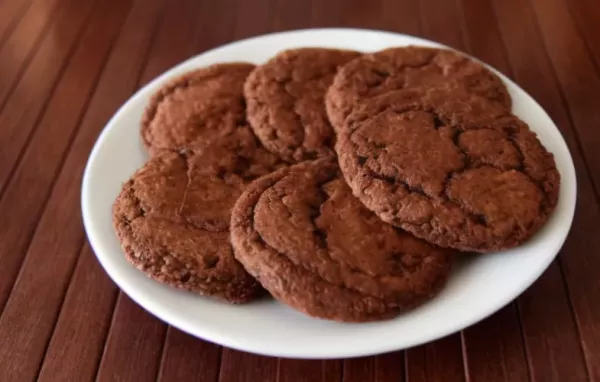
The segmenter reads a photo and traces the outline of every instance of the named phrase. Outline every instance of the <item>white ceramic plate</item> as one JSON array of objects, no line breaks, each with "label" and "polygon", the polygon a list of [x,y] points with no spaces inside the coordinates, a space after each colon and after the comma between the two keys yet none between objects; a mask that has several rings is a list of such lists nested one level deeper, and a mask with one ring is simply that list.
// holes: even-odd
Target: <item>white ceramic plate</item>
[{"label": "white ceramic plate", "polygon": [[540,106],[518,86],[503,76],[513,100],[515,114],[527,122],[547,148],[554,154],[562,178],[559,203],[551,219],[535,237],[523,246],[510,251],[475,257],[459,265],[441,294],[422,307],[389,321],[363,324],[344,324],[310,318],[272,300],[265,300],[241,306],[234,306],[167,287],[149,278],[126,261],[111,224],[111,206],[122,185],[148,158],[139,139],[139,124],[142,113],[152,93],[167,80],[189,70],[220,62],[241,60],[262,63],[282,49],[306,46],[345,48],[369,52],[392,46],[413,44],[435,46],[441,45],[410,36],[374,31],[346,29],[320,29],[277,33],[232,43],[192,58],[170,70],[140,90],[116,113],[96,142],[85,171],[82,188],[82,207],[85,226],[91,244],[99,260],[109,275],[126,294],[151,313],[179,329],[201,338],[236,349],[268,355],[301,358],[327,358],[360,356],[407,348],[451,334],[477,322],[496,311],[514,299],[534,282],[553,260],[565,240],[573,218],[576,196],[576,177],[570,153],[556,126]]}]

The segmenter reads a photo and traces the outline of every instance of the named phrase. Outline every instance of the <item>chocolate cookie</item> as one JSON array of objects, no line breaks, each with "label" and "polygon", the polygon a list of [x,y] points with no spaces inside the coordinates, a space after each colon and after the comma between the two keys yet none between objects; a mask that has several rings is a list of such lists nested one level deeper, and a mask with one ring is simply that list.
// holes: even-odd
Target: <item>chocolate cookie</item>
[{"label": "chocolate cookie", "polygon": [[275,298],[311,316],[342,321],[370,321],[392,317],[402,311],[416,306],[432,297],[443,287],[451,266],[454,251],[439,248],[381,221],[355,198],[339,174],[336,162],[329,157],[295,165],[260,178],[251,184],[237,201],[232,214],[231,233],[235,256],[244,266]]},{"label": "chocolate cookie", "polygon": [[244,87],[244,92],[248,106],[248,119],[255,133],[265,147],[285,160],[292,163],[325,155],[332,154],[334,133],[326,115],[324,103],[325,92],[330,85],[339,66],[359,56],[358,52],[319,48],[302,48],[281,52],[263,65],[257,67],[249,76]]},{"label": "chocolate cookie", "polygon": [[256,140],[248,129],[234,132],[218,142],[197,151],[174,152],[164,151],[150,159],[123,187],[113,206],[113,224],[128,260],[151,277],[166,284],[205,295],[216,296],[234,303],[246,302],[256,296],[262,289],[235,259],[229,241],[229,226],[231,209],[248,182],[256,177],[270,172],[277,167],[274,155],[257,146]]},{"label": "chocolate cookie", "polygon": [[557,203],[560,179],[553,157],[542,145],[525,123],[495,103],[457,86],[451,93],[433,88],[426,92],[400,91],[373,99],[355,110],[346,120],[339,134],[336,149],[343,174],[356,196],[382,219],[439,246],[471,251],[486,252],[511,248],[529,239],[546,221]]},{"label": "chocolate cookie", "polygon": [[392,91],[401,89],[440,86],[455,86],[459,84],[470,92],[477,94],[510,110],[511,106],[511,99],[501,79],[482,65],[454,51],[444,49],[411,46],[392,48],[365,55],[348,63],[340,68],[326,96],[327,113],[334,128],[340,127],[355,105],[367,99]]},{"label": "chocolate cookie", "polygon": [[178,150],[193,147],[229,133],[238,127],[247,125],[245,114],[245,101],[243,97],[243,84],[250,72],[254,69],[254,65],[243,63],[226,63],[214,65],[188,73],[166,84],[153,96],[142,118],[141,137],[148,151],[153,155],[163,150]]}]

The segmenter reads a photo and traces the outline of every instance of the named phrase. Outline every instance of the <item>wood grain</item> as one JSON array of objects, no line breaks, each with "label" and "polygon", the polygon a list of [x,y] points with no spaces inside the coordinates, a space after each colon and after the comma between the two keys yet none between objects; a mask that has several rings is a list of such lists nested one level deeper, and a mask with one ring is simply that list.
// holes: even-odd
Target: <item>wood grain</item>
[{"label": "wood grain", "polygon": [[160,370],[157,381],[162,382],[192,381],[196,380],[201,381],[216,381],[218,377],[221,352],[221,347],[195,338],[172,327],[169,326],[162,355],[162,360]]},{"label": "wood grain", "polygon": [[[0,260],[3,265],[0,281],[0,308],[4,305],[23,259],[26,247],[30,239],[46,201],[57,172],[61,167],[65,150],[69,147],[73,131],[77,128],[90,96],[97,82],[99,74],[105,62],[105,58],[119,30],[122,20],[122,15],[127,9],[127,2],[102,2],[94,8],[94,15],[89,22],[67,70],[54,91],[38,123],[40,127],[31,138],[20,162],[0,201],[0,208],[7,215],[13,217],[22,216],[18,219],[26,226],[26,231],[15,225],[3,225],[0,234]],[[29,200],[24,206],[17,202],[25,197]],[[14,129],[24,129],[28,125],[16,124]],[[56,135],[64,138],[49,144]],[[111,14],[116,11],[120,14],[115,16]],[[4,125],[2,131],[9,129]],[[23,114],[29,112],[22,109]]]},{"label": "wood grain", "polygon": [[600,22],[600,2],[593,0],[568,0],[569,10],[576,27],[587,46],[592,56],[596,69],[600,68],[600,40],[597,34],[597,29]]},{"label": "wood grain", "polygon": [[514,381],[526,381],[530,378],[527,358],[522,338],[522,334],[516,304],[511,304],[486,320],[465,330],[463,334],[468,373],[472,382],[503,381],[509,382]]},{"label": "wood grain", "polygon": [[[478,380],[525,380],[530,372],[526,356],[525,343],[530,343],[527,340],[523,341],[522,337],[529,339],[535,338],[534,334],[529,331],[522,332],[518,307],[512,304],[500,313],[470,329],[466,330],[464,335],[470,373]],[[469,51],[476,56],[510,77],[513,75],[505,52],[504,45],[492,5],[487,1],[462,0],[462,7],[465,41]],[[565,289],[561,282],[550,285],[537,283],[531,290],[530,295],[532,301],[549,296],[564,294]],[[556,304],[555,308],[558,314],[573,325],[568,304]],[[545,351],[542,347],[533,352],[539,356]],[[553,333],[546,332],[542,334],[547,338],[552,338]],[[571,338],[577,333],[570,331]],[[488,333],[485,337],[482,333]]]},{"label": "wood grain", "polygon": [[90,381],[95,379],[107,336],[117,296],[117,288],[101,267],[89,246],[85,245],[79,255],[78,261],[63,304],[38,377],[38,382],[71,381]]},{"label": "wood grain", "polygon": [[[555,71],[556,75],[566,99],[570,114],[580,139],[581,148],[592,175],[592,179],[595,184],[596,190],[600,189],[600,159],[595,153],[600,144],[600,136],[597,132],[597,127],[600,123],[600,111],[598,107],[598,101],[597,90],[600,86],[600,73],[594,65],[588,50],[573,21],[564,0],[551,0],[545,1],[531,0],[537,17],[537,22],[542,33],[542,40]],[[560,24],[560,29],[555,27]]]},{"label": "wood grain", "polygon": [[68,5],[66,1],[56,0],[49,0],[47,1],[36,1],[29,7],[12,32],[7,37],[6,41],[1,45],[0,54],[0,62],[2,62],[2,70],[0,73],[0,111],[15,83],[26,66],[38,43],[44,35],[47,26],[54,15],[55,8]]},{"label": "wood grain", "polygon": [[478,0],[460,0],[460,7],[462,11],[461,21],[464,38],[464,46],[466,51],[492,66],[507,76],[512,77],[512,72],[506,54],[506,50],[498,24],[493,7],[489,0],[480,1]]},{"label": "wood grain", "polygon": [[312,13],[312,6],[311,1],[283,0],[276,0],[273,11],[274,16],[273,21],[273,31],[280,31],[294,29],[302,29],[307,28],[311,25]]},{"label": "wood grain", "polygon": [[420,2],[415,0],[383,0],[381,8],[381,28],[404,34],[415,35],[419,35],[422,28],[421,21]]},{"label": "wood grain", "polygon": [[20,1],[14,0],[5,0],[0,3],[0,47],[2,46],[6,39],[13,29],[19,22],[31,4],[31,0]]},{"label": "wood grain", "polygon": [[[598,228],[600,224],[600,155],[598,151],[600,115],[595,89],[600,85],[600,3],[595,0],[255,0],[124,0],[0,0],[0,210],[3,214],[0,235],[0,381],[95,381],[328,381],[600,381],[600,280],[596,275],[600,265]],[[572,154],[578,178],[578,202],[573,228],[557,260],[520,298],[486,320],[449,337],[408,350],[349,360],[301,360],[264,357],[223,348],[194,338],[155,319],[121,293],[99,265],[84,237],[79,204],[81,176],[88,154],[102,126],[135,89],[186,58],[228,42],[259,34],[311,26],[356,27],[390,30],[431,38],[474,55],[516,80],[547,110],[562,132]]]},{"label": "wood grain", "polygon": [[[169,333],[165,340],[161,371],[159,378],[162,381],[169,381],[190,380],[196,378],[213,381],[219,376],[221,350],[215,346],[193,338],[173,328],[168,328]],[[182,46],[181,54],[193,53],[212,48],[223,43],[232,37],[234,21],[234,15],[226,10],[232,5],[226,1],[204,3],[198,19],[189,18],[188,22],[182,26],[181,40],[188,38],[188,46]],[[180,12],[185,13],[190,13],[194,11],[181,7]],[[175,18],[180,17],[176,12],[169,15]],[[178,365],[195,365],[187,368],[182,368]],[[168,45],[164,45],[165,51],[171,51]],[[198,357],[203,358],[202,362],[198,363]],[[169,19],[165,19],[165,24],[169,24]],[[144,77],[152,75],[146,72]],[[215,27],[210,21],[217,23]],[[190,346],[183,347],[186,343]],[[165,38],[165,42],[169,41]]]},{"label": "wood grain", "polygon": [[361,0],[345,0],[341,9],[341,22],[343,26],[358,28],[377,29],[381,18],[382,6],[382,0],[376,0],[369,1]]},{"label": "wood grain", "polygon": [[405,381],[406,372],[405,367],[405,352],[401,351],[393,352],[376,356],[375,360],[374,381],[379,382],[396,381],[398,382]]},{"label": "wood grain", "polygon": [[149,314],[131,300],[125,294],[120,293],[115,309],[112,323],[96,379],[97,382],[128,381],[155,381],[158,374],[163,345],[167,328],[163,323],[149,316]]},{"label": "wood grain", "polygon": [[[576,170],[578,183],[578,199],[573,226],[559,257],[570,301],[586,361],[589,377],[593,379],[600,379],[600,315],[600,308],[597,303],[597,299],[600,294],[600,283],[594,270],[600,268],[600,259],[595,248],[600,248],[600,236],[590,234],[589,228],[600,225],[600,213],[597,202],[597,198],[588,168],[580,151],[575,121],[571,119],[563,98],[565,94],[557,78],[542,39],[541,30],[537,28],[536,14],[529,3],[515,0],[493,2],[505,44],[511,48],[506,50],[516,79],[548,112],[560,129],[571,151]],[[531,365],[547,371],[549,365],[542,363]],[[548,313],[539,311],[540,317]]]},{"label": "wood grain", "polygon": [[148,55],[148,61],[145,67],[139,69],[140,76],[139,85],[144,85],[156,77],[163,72],[180,62],[192,56],[194,49],[194,39],[189,37],[194,35],[195,16],[197,12],[197,4],[193,2],[177,1],[169,1],[169,3],[164,5],[163,14],[155,40]]},{"label": "wood grain", "polygon": [[[168,349],[174,346],[169,343],[172,337],[166,337],[167,326],[153,317],[137,308],[133,308],[133,303],[121,292],[118,299],[128,301],[116,306],[114,316],[134,323],[146,329],[142,336],[145,340],[154,344],[160,344],[158,357],[154,355],[152,348],[143,348],[147,352],[132,363],[129,359],[118,356],[129,351],[130,344],[135,342],[140,334],[136,326],[125,328],[117,337],[108,337],[103,360],[110,359],[110,363],[102,365],[98,375],[110,381],[112,370],[126,370],[127,375],[134,376],[139,373],[150,380],[158,375],[161,363],[168,365],[174,362],[186,363],[185,359],[181,359],[181,355],[174,353],[180,359],[174,360],[169,360],[173,353],[162,354],[163,347]],[[169,2],[169,6],[165,8],[165,13],[156,37],[156,41],[148,55],[148,65],[141,71],[140,84],[146,83],[174,64],[191,56],[195,50],[193,37],[196,24],[193,16],[198,9],[197,3],[181,1],[177,2]],[[173,45],[173,40],[182,41]],[[119,323],[115,318],[113,325]],[[173,24],[177,24],[177,28],[172,28]],[[154,373],[147,372],[150,368]],[[112,327],[110,333],[115,332]],[[214,365],[215,370],[219,365]]]},{"label": "wood grain", "polygon": [[238,351],[232,349],[224,348],[222,355],[220,372],[218,382],[250,382],[254,381],[273,382],[277,382],[278,370],[278,358],[265,357]]},{"label": "wood grain", "polygon": [[281,358],[279,362],[277,377],[277,382],[317,382],[340,381],[342,373],[342,362],[338,360],[305,360],[285,359]]},{"label": "wood grain", "polygon": [[[54,22],[46,33],[42,42],[0,112],[0,142],[12,142],[0,151],[0,196],[2,196],[15,164],[19,159],[21,153],[37,123],[41,113],[47,104],[55,86],[75,47],[92,8],[93,2],[82,2],[74,0],[67,0],[65,6],[61,8],[55,17]],[[2,304],[2,281],[0,281],[0,307]],[[52,38],[60,35],[60,39]]]},{"label": "wood grain", "polygon": [[233,39],[233,33],[235,22],[235,15],[228,10],[235,6],[234,0],[223,0],[215,2],[206,2],[200,11],[200,15],[194,20],[195,28],[194,50],[194,55],[224,44]]},{"label": "wood grain", "polygon": [[342,382],[356,382],[373,380],[375,372],[375,357],[363,357],[350,359],[345,360],[343,364],[343,375]]},{"label": "wood grain", "polygon": [[405,370],[404,366],[405,358],[405,352],[399,351],[375,356],[350,359],[344,361],[343,368],[343,375],[342,382],[349,382],[374,381],[380,382],[395,381],[401,382],[405,380]]},{"label": "wood grain", "polygon": [[[464,352],[467,359],[468,373],[472,382],[483,381],[523,381],[529,378],[529,370],[517,306],[513,303],[490,318],[464,331],[463,335],[464,345]],[[462,0],[461,5],[464,42],[467,51],[510,77],[511,71],[504,49],[504,45],[492,6],[488,1],[470,0]]]},{"label": "wood grain", "polygon": [[319,28],[326,27],[339,27],[341,24],[341,11],[343,4],[342,0],[318,1],[312,1],[311,18],[311,27],[315,27]]},{"label": "wood grain", "polygon": [[[153,33],[163,5],[160,1],[137,1],[129,14],[105,68],[55,185],[23,268],[35,270],[53,263],[53,257],[60,256],[63,261],[53,267],[67,267],[77,259],[77,246],[83,239],[80,211],[69,207],[79,200],[78,190],[87,154],[91,148],[98,133],[115,109],[129,96],[136,85],[136,80],[145,62]],[[116,288],[113,283],[109,282],[86,245],[81,253],[50,344],[40,378],[51,380],[58,369],[64,376],[63,380],[86,380],[94,376],[104,344],[106,332],[101,330],[88,333],[88,344],[79,341],[73,345],[73,333],[84,333],[92,328],[108,328],[112,314]],[[90,355],[71,367],[60,367],[60,360],[64,353],[71,356],[85,353]],[[42,289],[29,298],[44,299],[49,308],[54,304],[61,304],[59,299],[49,300],[46,290]],[[67,273],[63,272],[53,274],[53,283],[65,283],[69,281]],[[86,319],[86,315],[77,315],[78,310],[93,315],[93,319]],[[53,251],[48,251],[48,243],[52,243]],[[96,285],[90,283],[91,280],[98,280]],[[22,283],[27,285],[27,278]]]},{"label": "wood grain", "polygon": [[578,334],[569,305],[567,296],[562,284],[563,280],[561,272],[557,264],[553,263],[537,282],[527,291],[523,295],[519,301],[522,325],[533,375],[537,380],[552,380],[587,381],[588,377]]},{"label": "wood grain", "polygon": [[463,364],[461,341],[461,334],[455,334],[450,336],[406,351],[405,365],[406,371],[406,382],[445,382],[466,381],[465,370]]},{"label": "wood grain", "polygon": [[[248,381],[266,381],[264,382],[276,381],[278,376],[278,359],[271,357],[264,357],[246,353],[230,349],[223,349],[221,360],[219,376],[219,382]],[[274,13],[274,5],[273,1],[264,1],[260,0],[255,2],[248,2],[242,1],[238,3],[241,7],[240,12],[234,19],[231,34],[231,39],[240,39],[259,34],[263,34],[272,31],[275,18]]]},{"label": "wood grain", "polygon": [[420,5],[421,12],[422,34],[427,38],[460,50],[465,50],[465,45],[463,39],[461,28],[461,16],[459,6],[459,0],[421,0]]},{"label": "wood grain", "polygon": [[238,4],[238,10],[235,14],[234,18],[233,33],[233,38],[237,39],[254,36],[266,33],[271,30],[273,16],[271,7],[270,7],[272,0],[257,0],[253,1],[240,1]]},{"label": "wood grain", "polygon": [[[468,367],[463,366],[469,361],[463,358],[463,343],[461,334],[455,334],[447,338],[407,351],[407,381],[411,382],[418,381],[457,381],[468,380]],[[425,0],[420,2],[421,34],[425,37],[445,44],[460,50],[466,50],[461,27],[460,9],[456,0],[447,1],[443,0]],[[449,354],[453,356],[440,357],[439,354]],[[444,362],[443,366],[440,361]]]},{"label": "wood grain", "polygon": [[[31,141],[1,202],[17,205],[15,198],[20,198],[24,193],[39,202],[30,204],[39,210],[46,199],[54,177],[62,162],[64,152],[70,142],[70,138],[48,145],[53,136],[70,136],[77,126],[80,114],[85,107],[89,96],[95,86],[106,56],[119,29],[128,6],[126,2],[112,0],[99,3],[82,37],[81,43],[75,52],[64,77],[60,81],[40,122],[41,127]],[[3,339],[0,348],[0,363],[4,364],[5,378],[0,375],[0,380],[11,380],[17,376],[23,381],[34,380],[60,307],[57,301],[61,300],[71,268],[68,262],[50,261],[41,273],[37,265],[23,268],[19,275],[18,285],[13,289],[0,320],[0,335]],[[13,265],[15,274],[23,250],[5,255],[3,261]],[[37,298],[38,305],[48,304],[41,314],[27,314],[31,302]],[[81,246],[81,239],[70,242],[76,246],[72,251]],[[32,261],[48,252],[33,253]],[[5,282],[15,278],[6,272]],[[44,243],[45,249],[51,248],[51,240]]]}]

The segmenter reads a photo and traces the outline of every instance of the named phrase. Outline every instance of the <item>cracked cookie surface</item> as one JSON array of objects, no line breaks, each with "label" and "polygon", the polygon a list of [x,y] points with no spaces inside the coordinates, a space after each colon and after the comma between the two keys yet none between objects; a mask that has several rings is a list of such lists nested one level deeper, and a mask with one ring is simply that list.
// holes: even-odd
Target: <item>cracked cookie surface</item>
[{"label": "cracked cookie surface", "polygon": [[407,309],[417,306],[435,295],[445,284],[455,252],[434,246],[382,221],[359,202],[341,177],[336,162],[328,157],[287,167],[254,181],[244,192],[234,207],[231,226],[232,242],[236,257],[253,276],[276,298],[308,315],[341,321],[372,321],[392,317]]},{"label": "cracked cookie surface", "polygon": [[487,252],[515,247],[529,239],[546,221],[557,203],[560,179],[553,157],[543,146],[526,124],[497,104],[460,88],[449,93],[439,88],[432,88],[425,92],[397,91],[373,99],[355,110],[347,119],[338,137],[336,149],[343,174],[356,196],[382,219],[434,244],[468,251]]},{"label": "cracked cookie surface", "polygon": [[275,157],[258,146],[255,137],[247,130],[234,132],[219,142],[196,151],[174,152],[164,151],[152,158],[125,183],[113,207],[113,224],[127,259],[139,269],[160,282],[204,295],[215,296],[234,303],[246,302],[258,295],[262,289],[235,259],[229,241],[230,213],[237,198],[250,181],[277,168]]},{"label": "cracked cookie surface", "polygon": [[344,120],[358,103],[394,90],[414,88],[451,87],[459,85],[474,94],[480,95],[506,109],[511,110],[511,99],[505,86],[500,78],[482,65],[455,51],[416,46],[391,48],[365,55],[348,63],[339,69],[326,96],[327,113],[334,128],[342,127]]},{"label": "cracked cookie surface", "polygon": [[338,67],[359,56],[359,52],[320,48],[302,48],[281,52],[263,65],[257,67],[249,76],[244,86],[244,92],[248,107],[248,119],[254,131],[266,148],[292,164],[307,159],[313,159],[332,153],[334,134],[326,114],[324,103],[324,97],[327,89],[331,84]]},{"label": "cracked cookie surface", "polygon": [[187,73],[169,82],[158,90],[151,99],[142,117],[141,130],[142,141],[152,156],[163,150],[180,150],[202,146],[207,142],[228,134],[237,129],[250,129],[246,120],[246,107],[243,95],[243,85],[249,73],[254,69],[254,65],[246,63],[225,63],[213,65]]}]

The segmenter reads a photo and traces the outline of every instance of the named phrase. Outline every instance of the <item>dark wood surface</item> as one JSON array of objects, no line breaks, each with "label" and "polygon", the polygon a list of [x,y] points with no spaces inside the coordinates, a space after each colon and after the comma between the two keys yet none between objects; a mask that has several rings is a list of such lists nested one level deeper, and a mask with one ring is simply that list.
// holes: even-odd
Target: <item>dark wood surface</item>
[{"label": "dark wood surface", "polygon": [[[600,103],[600,0],[89,0],[0,0],[0,381],[280,381],[412,381],[600,381]],[[338,26],[373,28],[418,35],[456,47],[486,61],[516,81],[546,109],[561,130],[573,155],[578,177],[578,203],[572,231],[559,256],[539,280],[518,299],[488,319],[452,336],[412,349],[372,357],[344,360],[304,361],[263,357],[231,350],[190,337],[149,315],[116,288],[97,262],[84,236],[79,205],[81,176],[90,149],[107,120],[135,90],[178,62],[226,42],[269,32],[302,28]]]}]

